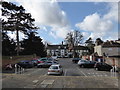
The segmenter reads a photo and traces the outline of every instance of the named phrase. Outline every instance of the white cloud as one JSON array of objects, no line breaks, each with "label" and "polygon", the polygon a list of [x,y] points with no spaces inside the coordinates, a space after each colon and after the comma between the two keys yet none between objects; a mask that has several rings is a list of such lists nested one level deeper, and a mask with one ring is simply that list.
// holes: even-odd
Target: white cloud
[{"label": "white cloud", "polygon": [[[12,32],[8,31],[8,36],[12,39],[16,41],[16,32]],[[23,40],[21,39],[26,37],[25,36],[23,33],[19,32],[19,40]]]},{"label": "white cloud", "polygon": [[[66,27],[53,27],[51,30],[53,30],[51,32],[54,32],[54,34],[53,33],[51,35],[54,36],[56,38],[58,37],[58,38],[65,38],[68,32],[70,31],[70,27],[67,26]],[[58,36],[56,37],[56,36]]]},{"label": "white cloud", "polygon": [[84,18],[83,22],[76,24],[76,26],[83,30],[97,32],[101,32],[110,30],[112,27],[112,22],[109,20],[105,20],[102,18],[101,18],[99,14],[95,13],[93,14],[85,17],[85,20]]},{"label": "white cloud", "polygon": [[116,2],[112,3],[108,3],[108,8],[109,6],[110,10],[107,14],[105,14],[103,18],[106,19],[108,19],[118,21],[118,3]]},{"label": "white cloud", "polygon": [[119,2],[119,0],[86,0],[84,1],[93,2]]},{"label": "white cloud", "polygon": [[[117,24],[118,18],[118,12],[117,3],[108,3],[109,10],[105,15],[101,15],[96,12],[97,13],[94,13],[91,15],[86,16],[82,22],[76,24],[76,27],[78,27],[82,30],[86,31],[90,31],[91,33],[92,34],[88,37],[93,37],[91,38],[95,39],[99,37],[105,39],[109,37],[110,39],[110,37],[114,39],[118,39],[115,37],[114,38],[113,32],[114,32],[113,28],[114,29],[116,25],[115,26],[115,21]],[[114,31],[117,32],[117,31],[118,30]],[[109,31],[109,35],[108,33]]]},{"label": "white cloud", "polygon": [[88,32],[82,32],[82,34],[84,38],[84,39],[88,39],[90,35]]},{"label": "white cloud", "polygon": [[[50,0],[52,1],[48,0],[44,1],[45,0],[36,1],[38,0],[33,1],[35,0],[14,0],[15,3],[15,1],[17,2],[22,5],[23,5],[23,6],[27,11],[28,12],[32,14],[33,18],[35,18],[35,24],[38,26],[42,26],[40,25],[45,26],[43,25],[51,27],[52,29],[49,34],[55,38],[65,38],[65,36],[70,29],[69,27],[68,29],[69,23],[69,22],[67,18],[66,13],[62,10],[60,8],[58,4],[55,0]],[[42,29],[46,31],[48,31],[45,27],[41,27],[43,28],[39,27]]]}]

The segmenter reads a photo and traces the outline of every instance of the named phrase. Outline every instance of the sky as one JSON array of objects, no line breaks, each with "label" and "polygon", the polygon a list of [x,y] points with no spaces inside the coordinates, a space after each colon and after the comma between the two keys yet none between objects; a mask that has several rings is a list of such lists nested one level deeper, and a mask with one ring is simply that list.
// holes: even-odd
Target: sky
[{"label": "sky", "polygon": [[[120,20],[118,20],[118,4],[117,0],[113,2],[108,0],[108,2],[104,2],[104,0],[97,0],[100,2],[95,2],[95,0],[86,0],[86,2],[77,2],[79,1],[73,2],[69,1],[65,2],[58,2],[55,0],[49,0],[45,1],[41,0],[6,0],[12,2],[18,5],[21,5],[27,10],[25,11],[31,13],[32,17],[35,18],[35,25],[39,27],[38,34],[43,40],[43,41],[47,41],[48,43],[55,44],[59,44],[63,41],[66,36],[68,32],[76,30],[78,30],[82,33],[84,37],[84,41],[88,39],[90,36],[94,41],[96,38],[100,38],[105,41],[108,40],[117,40],[118,38],[118,23]],[[9,35],[10,36],[13,38],[15,38],[15,33],[11,34],[10,32]],[[21,32],[20,35],[20,39],[24,37],[24,36]]]}]

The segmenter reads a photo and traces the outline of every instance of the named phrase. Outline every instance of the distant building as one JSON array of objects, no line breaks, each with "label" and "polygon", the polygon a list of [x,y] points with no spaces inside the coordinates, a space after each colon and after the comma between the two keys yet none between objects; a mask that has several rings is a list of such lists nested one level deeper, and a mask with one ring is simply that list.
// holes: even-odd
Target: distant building
[{"label": "distant building", "polygon": [[47,45],[47,49],[46,47],[47,51],[47,55],[55,56],[60,57],[74,57],[74,54],[72,53],[76,53],[78,56],[82,56],[82,54],[85,54],[89,52],[89,49],[87,47],[83,46],[73,46],[75,47],[71,49],[66,45],[60,44],[62,45]]},{"label": "distant building", "polygon": [[104,56],[118,56],[119,55],[118,51],[120,51],[120,43],[112,41],[106,41],[108,42],[104,42],[104,43],[100,45],[96,45],[94,48],[94,52],[98,52],[96,53],[100,56],[106,55]]},{"label": "distant building", "polygon": [[94,48],[94,53],[95,53],[99,54],[97,55],[102,57],[107,61],[105,62],[114,66],[115,65],[120,67],[118,64],[120,56],[120,45],[119,40],[115,40],[117,41],[108,41],[104,42],[100,45],[96,45]]}]

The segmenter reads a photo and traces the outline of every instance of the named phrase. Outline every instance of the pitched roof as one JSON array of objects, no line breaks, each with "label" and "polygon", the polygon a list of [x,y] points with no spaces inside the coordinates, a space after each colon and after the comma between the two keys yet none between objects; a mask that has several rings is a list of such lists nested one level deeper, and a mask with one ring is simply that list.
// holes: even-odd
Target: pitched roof
[{"label": "pitched roof", "polygon": [[119,43],[112,41],[106,41],[108,42],[104,42],[102,45],[102,47],[120,47],[120,43]]},{"label": "pitched roof", "polygon": [[60,49],[64,49],[65,46],[67,49],[67,45],[49,45],[48,44],[47,49],[59,49],[60,46]]},{"label": "pitched roof", "polygon": [[[66,45],[49,45],[48,44],[47,49],[59,49],[60,46],[60,49],[65,49],[65,46],[67,50],[68,48],[68,46]],[[88,47],[82,46],[74,46],[74,49],[77,50],[88,50]]]}]

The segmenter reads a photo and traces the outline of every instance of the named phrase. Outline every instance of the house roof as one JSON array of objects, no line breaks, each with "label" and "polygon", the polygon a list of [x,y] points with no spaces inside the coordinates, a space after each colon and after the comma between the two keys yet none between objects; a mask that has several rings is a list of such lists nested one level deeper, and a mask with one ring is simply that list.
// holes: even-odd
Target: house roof
[{"label": "house roof", "polygon": [[88,47],[82,46],[75,46],[74,49],[77,50],[88,50]]},{"label": "house roof", "polygon": [[[65,46],[67,50],[68,48],[68,46],[66,45],[49,45],[48,44],[47,49],[59,49],[60,46],[60,49],[65,49]],[[84,46],[74,46],[74,49],[77,50],[88,50],[88,48]]]},{"label": "house roof", "polygon": [[119,43],[112,41],[106,41],[108,42],[104,42],[102,45],[102,47],[120,47],[120,43]]},{"label": "house roof", "polygon": [[47,49],[59,49],[60,46],[60,49],[64,49],[66,47],[67,49],[67,45],[47,45]]}]

